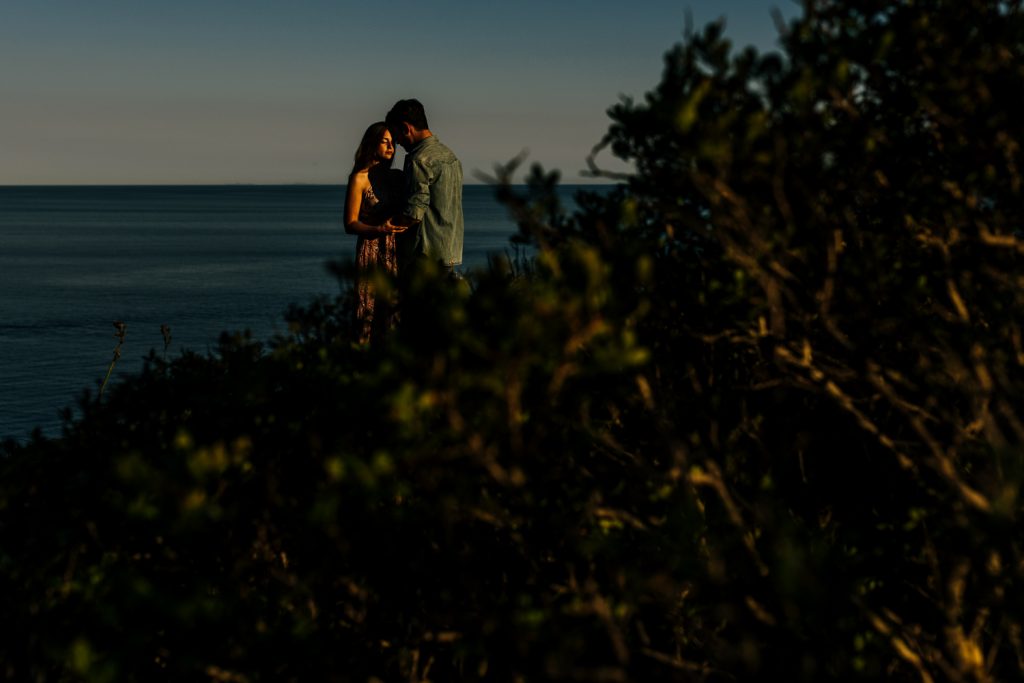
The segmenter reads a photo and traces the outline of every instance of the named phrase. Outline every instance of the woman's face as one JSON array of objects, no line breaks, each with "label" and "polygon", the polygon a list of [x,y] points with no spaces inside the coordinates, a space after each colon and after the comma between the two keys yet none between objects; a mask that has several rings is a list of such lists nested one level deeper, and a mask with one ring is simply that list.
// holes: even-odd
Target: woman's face
[{"label": "woman's face", "polygon": [[389,131],[385,129],[377,147],[376,154],[380,160],[389,160],[393,158],[395,153],[392,137]]}]

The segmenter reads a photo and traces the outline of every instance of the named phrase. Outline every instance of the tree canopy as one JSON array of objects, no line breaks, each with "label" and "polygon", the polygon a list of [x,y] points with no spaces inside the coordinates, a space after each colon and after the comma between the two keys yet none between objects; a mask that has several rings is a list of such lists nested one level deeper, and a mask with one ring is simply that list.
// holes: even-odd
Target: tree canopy
[{"label": "tree canopy", "polygon": [[497,188],[537,255],[525,274],[502,262],[461,288],[425,271],[402,303],[402,324],[387,342],[369,350],[353,347],[347,303],[317,300],[289,312],[290,333],[267,343],[225,333],[215,354],[150,359],[144,372],[89,402],[60,438],[5,445],[0,464],[0,670],[8,680],[415,681],[933,680],[983,681],[1019,678],[1024,670],[1024,557],[1019,523],[1024,466],[1021,142],[1024,138],[1024,15],[1019,2],[820,0],[782,30],[782,55],[732,50],[719,23],[689,35],[666,55],[662,81],[642,100],[613,105],[603,147],[636,167],[610,194],[579,196],[580,209],[567,214],[557,203],[557,174],[533,168],[526,193],[506,183]]}]

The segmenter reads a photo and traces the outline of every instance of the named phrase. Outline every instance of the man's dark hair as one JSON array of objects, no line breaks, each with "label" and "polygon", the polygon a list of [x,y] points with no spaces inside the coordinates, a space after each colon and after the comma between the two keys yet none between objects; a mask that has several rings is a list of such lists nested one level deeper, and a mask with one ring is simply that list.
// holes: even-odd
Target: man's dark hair
[{"label": "man's dark hair", "polygon": [[388,113],[385,120],[386,124],[390,127],[395,124],[404,122],[411,124],[416,130],[425,130],[429,128],[423,106],[417,99],[404,99],[397,102]]}]

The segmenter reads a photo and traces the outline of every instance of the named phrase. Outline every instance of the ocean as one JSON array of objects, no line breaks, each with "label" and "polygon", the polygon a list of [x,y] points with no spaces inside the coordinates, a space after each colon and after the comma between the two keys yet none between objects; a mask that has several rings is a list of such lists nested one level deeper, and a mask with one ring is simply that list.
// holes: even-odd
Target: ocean
[{"label": "ocean", "polygon": [[[170,357],[184,349],[203,352],[213,349],[222,331],[250,330],[255,339],[266,340],[285,329],[282,315],[291,303],[304,304],[319,295],[336,295],[341,284],[324,266],[328,260],[352,260],[356,238],[343,232],[344,186],[287,185],[283,186],[109,186],[0,187],[0,438],[26,439],[35,427],[48,436],[60,435],[61,409],[73,406],[84,389],[98,390],[116,347],[114,320],[127,324],[125,342],[110,382],[117,382],[139,370],[149,350],[164,351],[163,324],[171,329]],[[465,240],[463,270],[485,267],[489,254],[515,253],[508,240],[516,228],[490,186],[464,187]],[[560,191],[567,206],[581,186],[563,186]]]}]

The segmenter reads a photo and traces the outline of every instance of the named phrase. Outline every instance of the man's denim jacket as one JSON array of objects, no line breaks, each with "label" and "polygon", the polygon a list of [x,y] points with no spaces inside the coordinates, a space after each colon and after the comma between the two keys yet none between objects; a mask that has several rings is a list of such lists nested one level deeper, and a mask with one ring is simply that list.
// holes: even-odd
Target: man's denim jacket
[{"label": "man's denim jacket", "polygon": [[432,135],[420,141],[407,152],[404,168],[407,202],[402,214],[421,222],[401,237],[401,250],[406,260],[424,256],[450,267],[462,263],[464,224],[462,204],[462,166],[452,151]]}]

